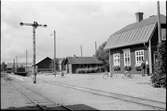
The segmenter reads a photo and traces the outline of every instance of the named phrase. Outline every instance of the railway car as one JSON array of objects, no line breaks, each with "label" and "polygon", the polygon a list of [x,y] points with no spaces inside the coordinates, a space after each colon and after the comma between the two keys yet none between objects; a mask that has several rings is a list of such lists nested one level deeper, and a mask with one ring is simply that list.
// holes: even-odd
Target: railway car
[{"label": "railway car", "polygon": [[12,68],[7,68],[6,71],[8,73],[12,73],[13,72]]},{"label": "railway car", "polygon": [[25,67],[18,67],[14,73],[18,75],[25,76],[27,76],[27,73]]}]

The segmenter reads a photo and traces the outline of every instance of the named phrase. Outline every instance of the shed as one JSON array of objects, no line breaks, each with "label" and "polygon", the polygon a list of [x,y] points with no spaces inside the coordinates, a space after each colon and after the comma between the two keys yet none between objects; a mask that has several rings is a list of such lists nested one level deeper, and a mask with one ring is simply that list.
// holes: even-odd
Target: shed
[{"label": "shed", "polygon": [[95,57],[68,57],[64,59],[62,63],[64,67],[63,69],[67,71],[69,73],[76,73],[76,70],[79,68],[88,68],[99,67],[103,65],[103,62],[99,60]]}]

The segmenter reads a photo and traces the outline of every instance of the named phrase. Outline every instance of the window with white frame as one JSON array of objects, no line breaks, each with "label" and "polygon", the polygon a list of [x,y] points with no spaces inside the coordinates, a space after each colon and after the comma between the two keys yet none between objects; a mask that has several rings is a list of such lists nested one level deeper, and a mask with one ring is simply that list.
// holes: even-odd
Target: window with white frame
[{"label": "window with white frame", "polygon": [[113,54],[113,62],[114,66],[120,66],[120,53],[117,53]]},{"label": "window with white frame", "polygon": [[167,29],[163,28],[161,29],[162,39],[164,42],[166,39],[166,30]]},{"label": "window with white frame", "polygon": [[131,58],[130,53],[130,49],[125,49],[124,51],[123,49],[124,55],[124,66],[130,66],[131,64]]},{"label": "window with white frame", "polygon": [[144,50],[139,50],[135,51],[135,59],[136,63],[135,61],[136,65],[136,66],[140,66],[142,62],[143,60],[144,62]]}]

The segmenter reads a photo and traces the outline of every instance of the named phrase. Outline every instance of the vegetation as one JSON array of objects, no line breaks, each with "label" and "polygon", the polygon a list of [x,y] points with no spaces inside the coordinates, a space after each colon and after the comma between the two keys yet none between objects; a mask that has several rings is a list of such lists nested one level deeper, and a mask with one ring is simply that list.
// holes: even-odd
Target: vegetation
[{"label": "vegetation", "polygon": [[97,68],[99,67],[93,67],[95,68],[91,67],[93,68],[78,68],[76,71],[76,73],[92,73],[101,72],[101,67]]},{"label": "vegetation", "polygon": [[120,71],[121,70],[120,66],[114,66],[114,71]]},{"label": "vegetation", "polygon": [[123,68],[127,71],[130,71],[131,70],[131,66],[126,66]]},{"label": "vegetation", "polygon": [[101,67],[93,67],[95,68],[91,67],[93,68],[78,68],[76,71],[76,73],[93,73],[102,72],[103,70],[103,68]]},{"label": "vegetation", "polygon": [[141,66],[137,66],[135,67],[137,71],[142,71],[142,67]]},{"label": "vegetation", "polygon": [[154,66],[154,71],[151,78],[153,86],[156,87],[165,87],[166,89],[166,54],[167,56],[166,49],[166,41],[158,45],[158,56],[157,60],[158,59],[156,64]]},{"label": "vegetation", "polygon": [[2,61],[1,66],[1,72],[6,71],[7,66],[4,61],[3,63]]},{"label": "vegetation", "polygon": [[104,49],[105,46],[107,42],[105,42],[100,46],[99,47],[96,52],[95,56],[100,60],[103,61],[103,65],[104,63],[103,68],[108,71],[109,71],[109,55],[107,51],[107,50]]}]

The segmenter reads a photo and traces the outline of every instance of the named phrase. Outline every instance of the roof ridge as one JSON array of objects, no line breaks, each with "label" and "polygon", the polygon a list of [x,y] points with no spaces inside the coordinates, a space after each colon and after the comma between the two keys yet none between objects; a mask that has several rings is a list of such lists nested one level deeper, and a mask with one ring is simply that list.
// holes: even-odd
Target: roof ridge
[{"label": "roof ridge", "polygon": [[[158,21],[154,19],[157,19],[157,15],[153,15],[151,16],[150,16],[144,19],[140,22],[135,22],[125,26],[117,31],[111,35],[111,36],[115,35],[119,33],[122,33],[126,31],[131,30],[135,28],[136,30],[136,28],[145,26],[157,23]],[[162,14],[159,15],[162,17],[161,19],[165,17],[166,19],[166,16]],[[166,23],[166,20],[165,21]],[[163,24],[163,21],[162,22]]]},{"label": "roof ridge", "polygon": [[134,28],[132,27],[131,29],[127,29],[120,32],[119,31],[111,35],[112,36],[114,36],[118,34],[123,34],[121,33],[127,32],[133,30],[134,30],[145,27],[149,25],[153,25],[158,23],[157,22],[155,23],[150,23],[143,26],[136,27]]}]

